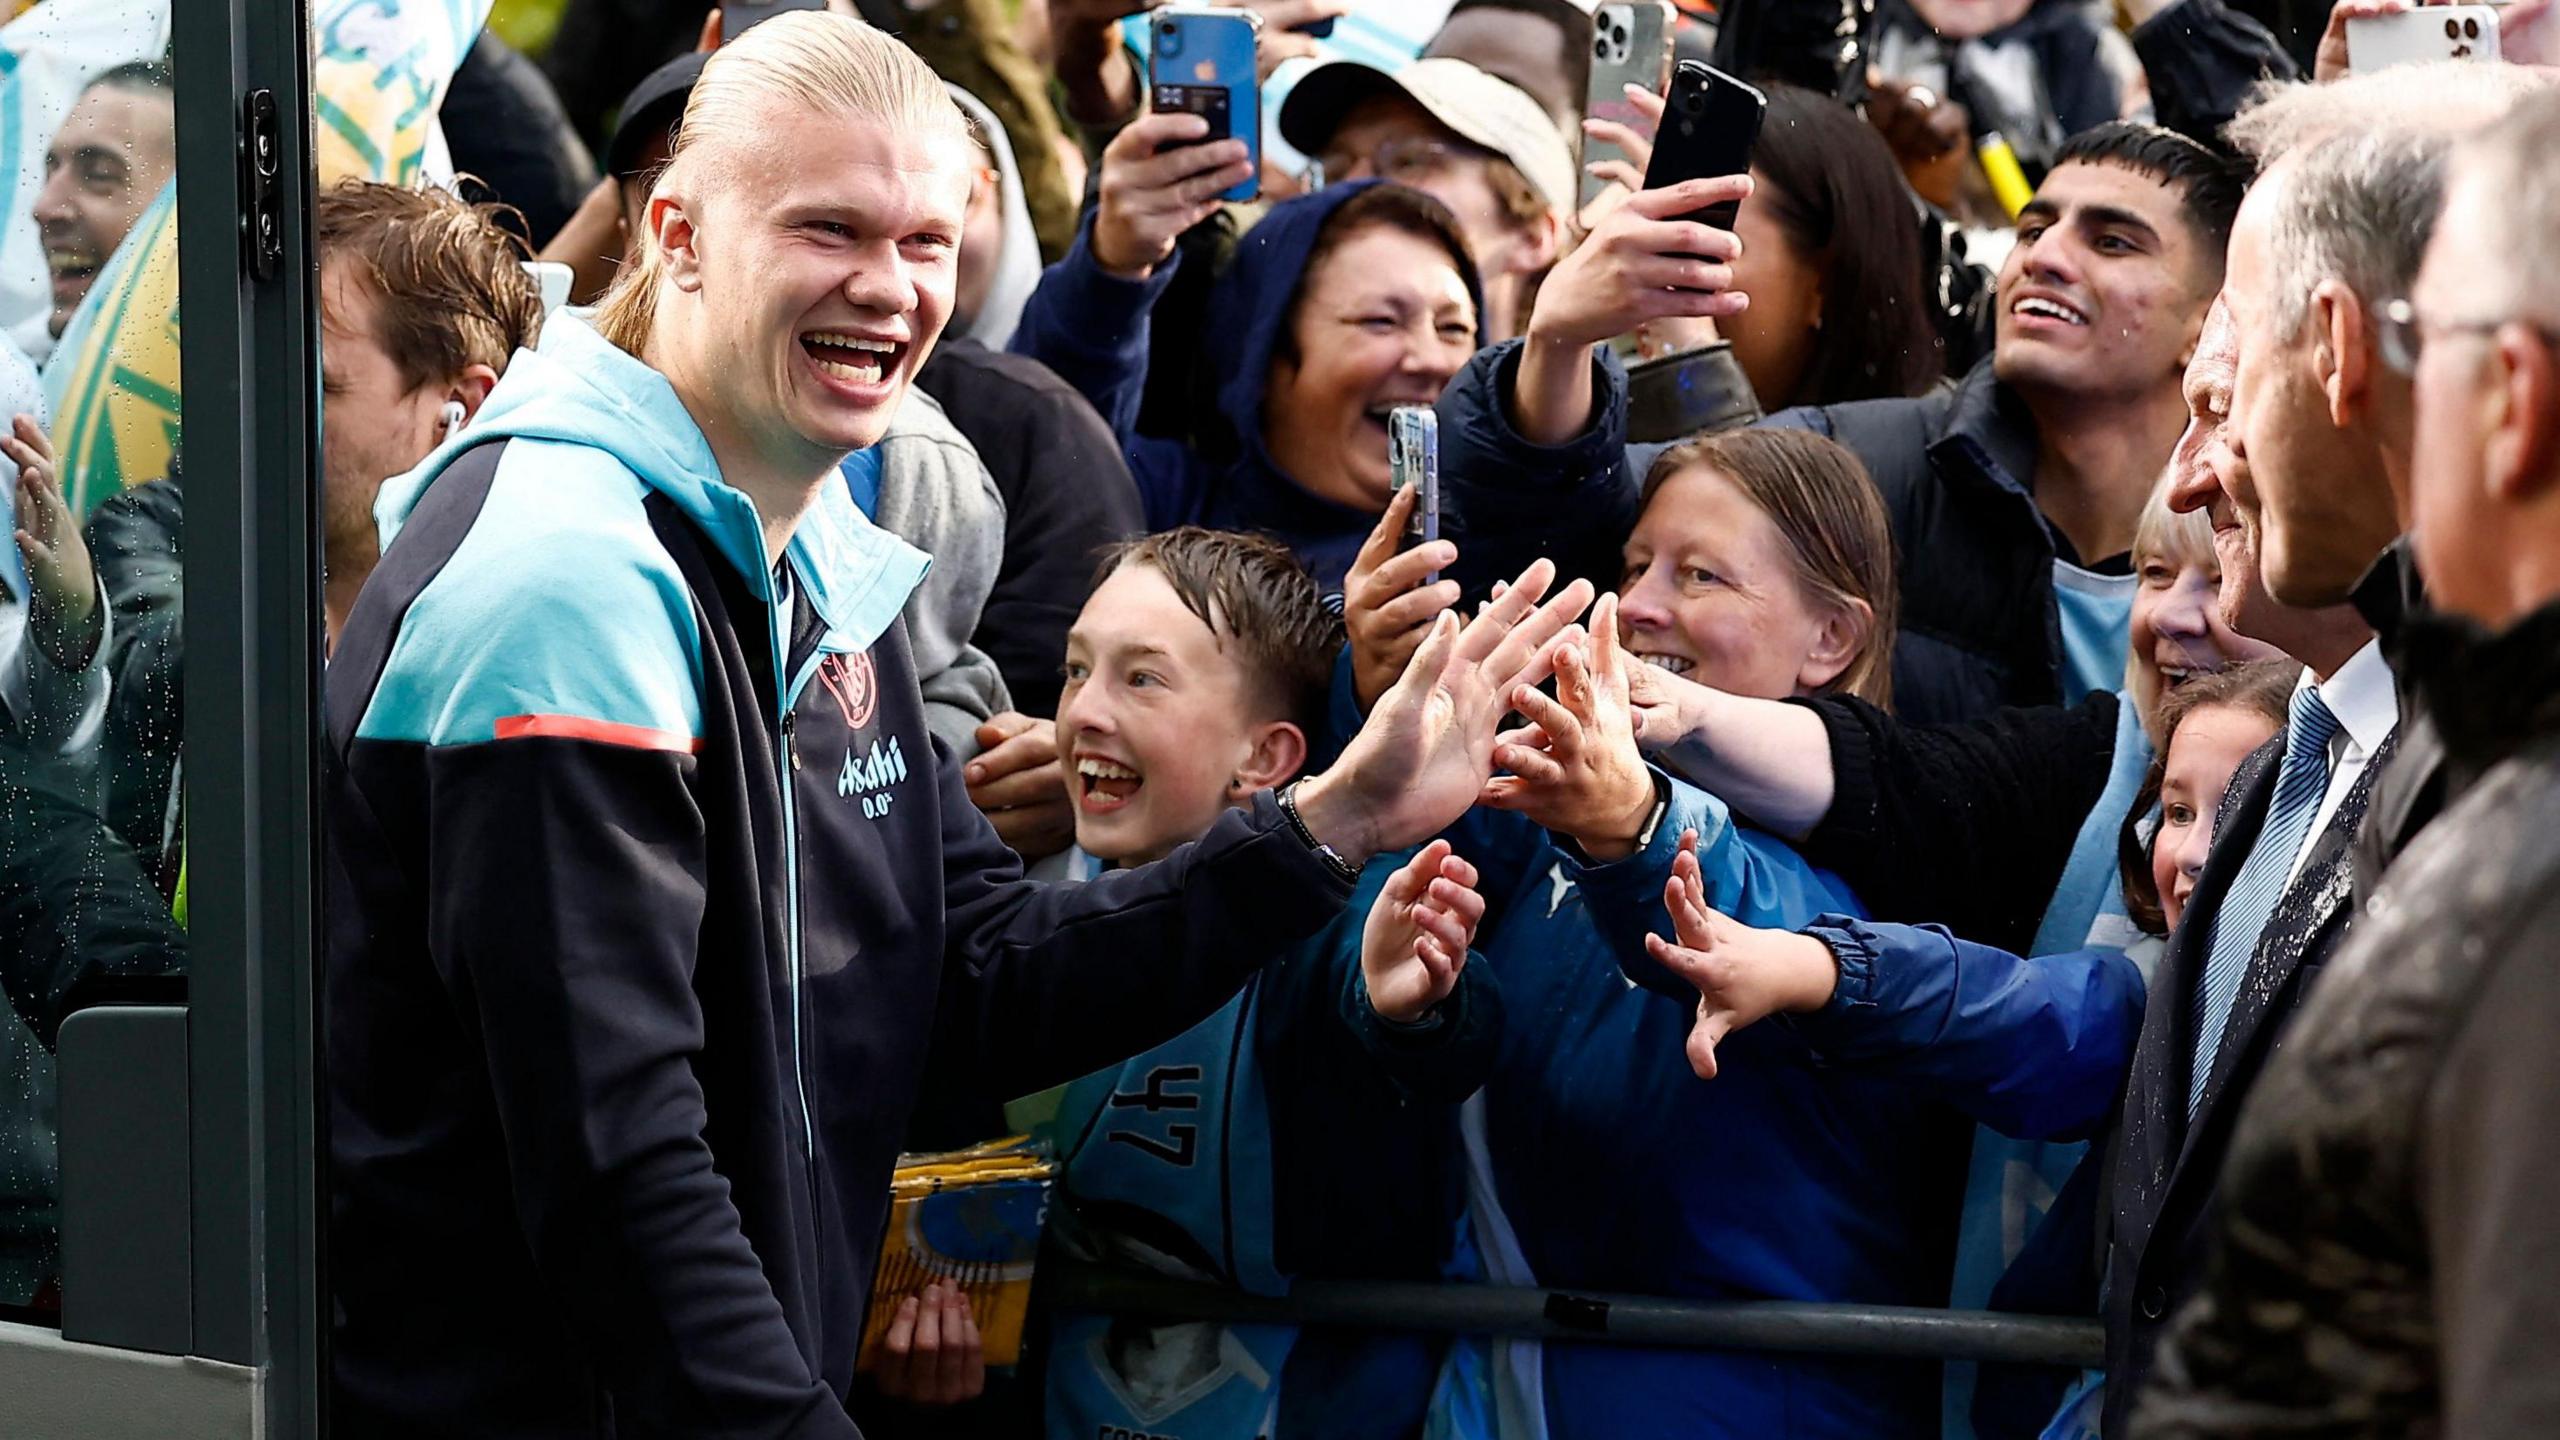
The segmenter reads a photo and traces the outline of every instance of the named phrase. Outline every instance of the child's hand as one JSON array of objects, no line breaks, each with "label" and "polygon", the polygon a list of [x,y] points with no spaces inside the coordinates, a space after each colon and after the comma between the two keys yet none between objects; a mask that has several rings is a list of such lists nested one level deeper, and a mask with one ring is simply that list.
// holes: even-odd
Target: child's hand
[{"label": "child's hand", "polygon": [[1511,697],[1514,708],[1533,723],[1504,735],[1496,746],[1495,763],[1511,773],[1490,780],[1480,800],[1490,807],[1517,811],[1576,841],[1592,858],[1606,862],[1628,856],[1658,800],[1654,781],[1637,749],[1628,662],[1618,640],[1616,596],[1603,596],[1593,612],[1587,645],[1562,647],[1556,654],[1557,698],[1523,685]]},{"label": "child's hand", "polygon": [[1409,485],[1396,492],[1345,576],[1344,620],[1352,652],[1353,681],[1360,710],[1365,715],[1401,675],[1439,614],[1457,603],[1461,587],[1447,579],[1425,585],[1423,577],[1456,563],[1456,547],[1446,540],[1431,541],[1399,554],[1403,531],[1418,500]]},{"label": "child's hand", "polygon": [[1389,879],[1372,907],[1364,927],[1361,962],[1371,1008],[1383,1018],[1398,1024],[1415,1024],[1453,991],[1484,910],[1475,867],[1453,854],[1446,840],[1434,840]]},{"label": "child's hand", "polygon": [[883,1394],[910,1404],[933,1406],[955,1405],[978,1397],[985,1389],[984,1347],[967,1297],[955,1283],[937,1279],[917,1295],[904,1298],[883,1337],[884,1354],[874,1374],[874,1383]]},{"label": "child's hand", "polygon": [[1696,1074],[1710,1080],[1718,1073],[1714,1047],[1727,1035],[1773,1013],[1815,1011],[1830,1001],[1838,981],[1838,963],[1828,945],[1808,935],[1749,927],[1707,906],[1696,851],[1697,835],[1685,831],[1664,896],[1679,942],[1647,934],[1647,949],[1655,960],[1698,988],[1701,998],[1685,1051]]},{"label": "child's hand", "polygon": [[1009,711],[993,717],[979,727],[975,736],[982,752],[965,766],[963,775],[971,801],[985,814],[1006,844],[1029,862],[1064,851],[1074,840],[1073,802],[1059,754],[1055,722]]},{"label": "child's hand", "polygon": [[30,629],[36,640],[61,669],[83,670],[95,651],[92,629],[98,590],[91,558],[61,489],[53,445],[32,416],[15,415],[9,435],[0,436],[0,452],[17,465],[15,541],[23,557],[31,586]]}]

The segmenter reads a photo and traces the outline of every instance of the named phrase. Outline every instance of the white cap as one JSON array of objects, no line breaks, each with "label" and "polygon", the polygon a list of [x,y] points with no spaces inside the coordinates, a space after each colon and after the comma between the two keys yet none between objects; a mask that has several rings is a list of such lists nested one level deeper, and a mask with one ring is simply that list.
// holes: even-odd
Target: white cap
[{"label": "white cap", "polygon": [[1353,60],[1334,60],[1310,69],[1290,90],[1279,115],[1280,134],[1292,146],[1310,156],[1320,154],[1348,112],[1363,101],[1388,90],[1401,91],[1461,138],[1502,156],[1516,167],[1554,212],[1571,214],[1578,188],[1572,150],[1550,115],[1528,93],[1464,60],[1443,57],[1418,60],[1391,74]]}]

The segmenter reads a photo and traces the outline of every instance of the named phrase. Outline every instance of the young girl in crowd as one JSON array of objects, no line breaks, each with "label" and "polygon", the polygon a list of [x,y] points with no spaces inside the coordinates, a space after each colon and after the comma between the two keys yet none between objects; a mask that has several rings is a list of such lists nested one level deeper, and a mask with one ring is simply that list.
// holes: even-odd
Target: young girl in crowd
[{"label": "young girl in crowd", "polygon": [[2222,575],[2205,515],[2170,511],[2165,484],[2151,496],[2138,523],[2132,561],[2140,581],[2131,615],[2123,693],[2097,693],[2075,706],[2010,710],[1953,726],[1912,726],[1852,697],[1786,707],[1728,694],[1657,667],[1637,675],[1634,690],[1644,748],[1847,877],[1883,918],[1944,923],[1956,933],[2024,954],[2139,943],[2115,892],[2116,839],[2162,733],[2165,702],[2181,687],[2234,662],[2276,658],[2275,648],[2231,630],[2216,599]]},{"label": "young girl in crowd", "polygon": [[2284,728],[2301,667],[2288,659],[2251,660],[2187,681],[2160,707],[2165,747],[2153,761],[2120,839],[2120,866],[2128,912],[2136,926],[2149,935],[2164,936],[2176,928],[2211,847],[2222,796],[2242,760]]}]

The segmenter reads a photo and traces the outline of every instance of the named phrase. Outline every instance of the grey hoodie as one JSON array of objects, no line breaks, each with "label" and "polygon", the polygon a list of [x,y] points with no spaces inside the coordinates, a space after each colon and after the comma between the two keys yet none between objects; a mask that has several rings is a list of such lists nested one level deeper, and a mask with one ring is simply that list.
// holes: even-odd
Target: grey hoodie
[{"label": "grey hoodie", "polygon": [[903,610],[931,729],[963,760],[978,753],[974,731],[982,721],[1013,706],[1001,674],[992,659],[969,643],[996,582],[1002,558],[1007,513],[997,485],[973,446],[928,393],[912,388],[876,452],[880,462],[880,490],[875,523],[933,557],[932,567]]}]

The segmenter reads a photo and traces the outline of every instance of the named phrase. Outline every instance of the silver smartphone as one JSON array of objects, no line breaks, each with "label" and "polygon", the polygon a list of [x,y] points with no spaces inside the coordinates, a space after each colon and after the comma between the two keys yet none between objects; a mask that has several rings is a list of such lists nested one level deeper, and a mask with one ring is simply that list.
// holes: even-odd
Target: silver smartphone
[{"label": "silver smartphone", "polygon": [[2501,56],[2498,14],[2491,5],[2426,6],[2397,13],[2348,19],[2345,25],[2350,73],[2365,74],[2403,64],[2453,60],[2495,63]]},{"label": "silver smartphone", "polygon": [[[1400,548],[1406,550],[1441,537],[1441,495],[1438,459],[1437,417],[1434,409],[1424,406],[1399,406],[1390,412],[1389,451],[1393,490],[1414,486],[1419,493]],[[1436,570],[1426,578],[1426,583],[1436,582],[1439,577]]]},{"label": "silver smartphone", "polygon": [[[1624,95],[1625,85],[1638,84],[1660,96],[1665,90],[1672,49],[1670,39],[1674,16],[1670,0],[1639,0],[1635,3],[1602,3],[1593,12],[1593,48],[1586,93],[1585,117],[1618,122],[1642,133],[1651,125]],[[1619,146],[1581,136],[1579,149],[1581,162],[1580,205],[1588,206],[1609,183],[1589,174],[1588,165],[1605,160],[1629,158]]]}]

